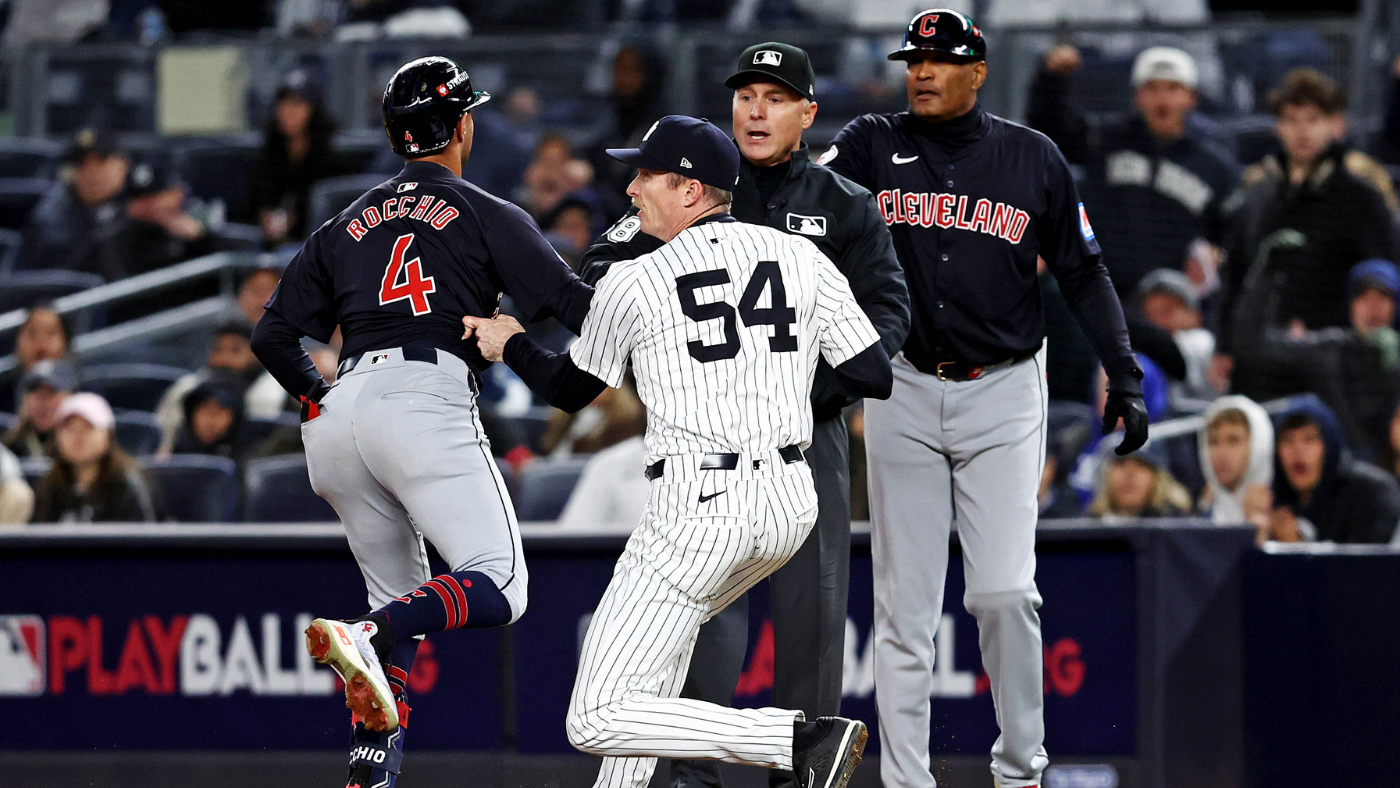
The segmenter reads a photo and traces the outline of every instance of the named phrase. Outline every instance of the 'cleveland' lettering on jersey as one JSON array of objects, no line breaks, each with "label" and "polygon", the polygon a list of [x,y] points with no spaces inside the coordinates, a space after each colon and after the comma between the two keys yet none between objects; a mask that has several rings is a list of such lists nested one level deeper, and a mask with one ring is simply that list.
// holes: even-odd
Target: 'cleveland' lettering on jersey
[{"label": "'cleveland' lettering on jersey", "polygon": [[925,227],[953,228],[985,233],[1015,244],[1019,243],[1030,220],[1028,212],[1002,202],[993,203],[987,199],[977,199],[970,209],[968,196],[942,193],[916,192],[903,192],[899,189],[887,190],[877,193],[877,204],[887,225],[902,224]]}]

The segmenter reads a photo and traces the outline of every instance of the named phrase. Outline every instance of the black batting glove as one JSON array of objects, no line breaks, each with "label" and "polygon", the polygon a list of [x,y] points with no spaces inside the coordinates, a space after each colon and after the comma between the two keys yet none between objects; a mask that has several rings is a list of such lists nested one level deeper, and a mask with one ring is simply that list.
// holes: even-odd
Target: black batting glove
[{"label": "black batting glove", "polygon": [[1148,416],[1143,399],[1141,385],[1142,371],[1135,365],[1110,376],[1102,426],[1102,434],[1107,435],[1115,429],[1120,418],[1124,426],[1124,438],[1115,449],[1115,453],[1120,456],[1126,455],[1142,447],[1148,439]]}]

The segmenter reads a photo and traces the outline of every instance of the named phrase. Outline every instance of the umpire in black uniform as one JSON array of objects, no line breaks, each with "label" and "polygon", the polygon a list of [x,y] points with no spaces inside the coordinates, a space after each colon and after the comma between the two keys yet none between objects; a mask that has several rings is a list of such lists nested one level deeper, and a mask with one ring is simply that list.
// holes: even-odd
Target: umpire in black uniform
[{"label": "umpire in black uniform", "polygon": [[[909,294],[889,233],[871,192],[810,160],[801,134],[815,119],[814,73],[804,49],[771,41],[746,48],[726,86],[735,90],[732,107],[733,129],[742,160],[731,213],[739,221],[765,225],[809,238],[841,270],[891,356],[903,345],[910,326]],[[831,387],[832,369],[820,360],[812,391],[814,423],[813,442],[805,454],[812,469],[819,502],[817,525],[796,555],[770,578],[775,645],[773,704],[802,710],[808,719],[840,713],[850,550],[850,483],[848,433],[841,410],[852,403]],[[701,629],[682,697],[730,703],[747,648],[748,610],[746,598],[727,607]],[[581,277],[595,286],[614,260],[633,259],[663,246],[660,240],[642,233],[634,209],[590,248],[581,262]],[[675,761],[672,766],[673,786],[719,786],[718,764],[713,761]],[[774,785],[794,785],[792,773],[772,771]]]}]

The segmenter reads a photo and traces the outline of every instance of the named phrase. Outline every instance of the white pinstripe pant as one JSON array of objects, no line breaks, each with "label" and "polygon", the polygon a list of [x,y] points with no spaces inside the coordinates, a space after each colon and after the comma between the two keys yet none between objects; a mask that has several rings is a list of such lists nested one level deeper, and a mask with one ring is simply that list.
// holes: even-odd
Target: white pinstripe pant
[{"label": "white pinstripe pant", "polygon": [[733,709],[706,702],[678,698],[701,624],[785,563],[798,550],[814,524],[818,504],[807,463],[784,464],[775,452],[741,456],[737,470],[698,470],[699,456],[667,458],[665,475],[653,483],[647,510],[618,562],[585,637],[566,724],[570,743],[584,752],[605,756],[595,787],[646,787],[659,757],[717,760],[773,768],[791,769],[793,724],[802,712],[776,709]]}]

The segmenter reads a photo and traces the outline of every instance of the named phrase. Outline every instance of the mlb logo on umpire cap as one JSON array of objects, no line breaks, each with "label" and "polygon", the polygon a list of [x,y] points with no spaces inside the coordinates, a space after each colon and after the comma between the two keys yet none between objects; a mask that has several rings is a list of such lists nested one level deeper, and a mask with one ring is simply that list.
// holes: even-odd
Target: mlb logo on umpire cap
[{"label": "mlb logo on umpire cap", "polygon": [[31,615],[2,615],[0,619],[0,696],[38,696],[43,694],[46,688],[45,626],[42,617]]},{"label": "mlb logo on umpire cap", "polygon": [[782,53],[774,50],[762,50],[754,54],[753,63],[757,65],[763,65],[780,66],[782,58]]}]

